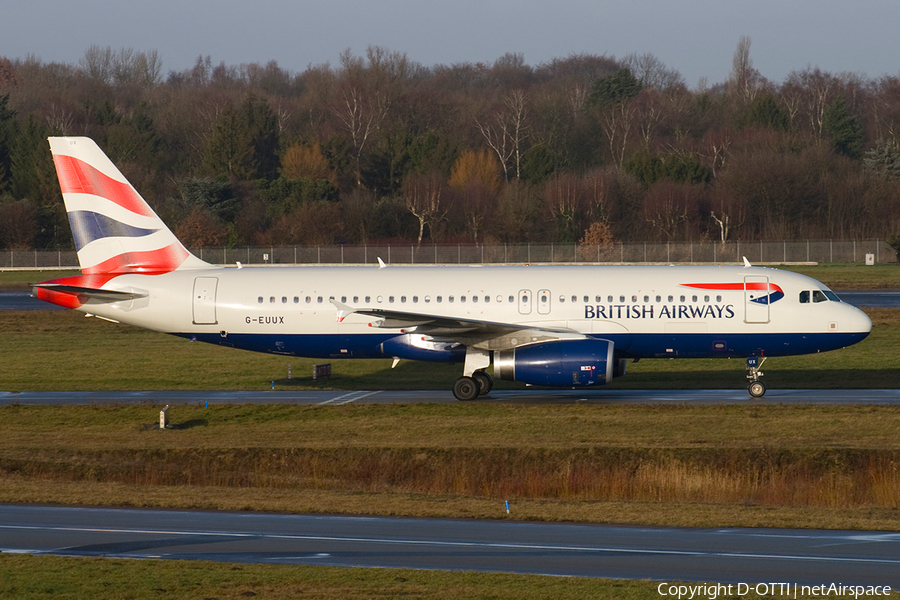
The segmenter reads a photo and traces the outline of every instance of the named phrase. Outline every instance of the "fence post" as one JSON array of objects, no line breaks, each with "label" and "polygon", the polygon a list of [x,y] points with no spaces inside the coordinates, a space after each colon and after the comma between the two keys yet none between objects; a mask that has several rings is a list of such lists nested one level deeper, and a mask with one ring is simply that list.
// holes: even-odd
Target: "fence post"
[{"label": "fence post", "polygon": [[809,241],[807,238],[806,243],[806,250],[807,248],[806,257],[806,262],[810,262],[810,250]]}]

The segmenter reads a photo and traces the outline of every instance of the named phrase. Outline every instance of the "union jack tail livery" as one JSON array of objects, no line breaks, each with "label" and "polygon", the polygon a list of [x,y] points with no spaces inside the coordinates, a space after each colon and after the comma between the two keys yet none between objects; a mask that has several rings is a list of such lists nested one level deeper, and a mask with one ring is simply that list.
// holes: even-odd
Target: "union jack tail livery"
[{"label": "union jack tail livery", "polygon": [[84,275],[133,273],[152,274],[166,273],[181,268],[205,268],[210,266],[190,254],[92,139],[81,137],[50,137],[49,141],[76,247],[79,262]]},{"label": "union jack tail livery", "polygon": [[35,286],[36,297],[69,308],[79,308],[91,298],[105,302],[119,301],[136,297],[135,293],[102,289],[112,279],[127,274],[159,275],[182,269],[202,269],[212,267],[190,253],[137,192],[94,141],[85,137],[50,137],[49,142],[74,239],[82,275],[44,282]]}]

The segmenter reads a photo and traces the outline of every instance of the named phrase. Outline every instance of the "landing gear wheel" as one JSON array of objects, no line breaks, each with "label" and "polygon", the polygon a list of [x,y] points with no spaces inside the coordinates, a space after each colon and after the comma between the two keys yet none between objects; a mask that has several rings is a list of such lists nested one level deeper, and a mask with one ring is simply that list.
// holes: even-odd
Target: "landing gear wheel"
[{"label": "landing gear wheel", "polygon": [[453,393],[456,398],[461,401],[470,401],[475,399],[479,394],[479,383],[472,377],[463,376],[456,380],[453,386]]},{"label": "landing gear wheel", "polygon": [[493,378],[483,371],[476,371],[472,376],[478,384],[479,389],[478,394],[483,395],[488,394],[492,390],[493,382]]},{"label": "landing gear wheel", "polygon": [[765,384],[759,381],[756,381],[751,383],[748,387],[749,392],[752,397],[759,398],[763,396],[766,392],[766,388]]}]

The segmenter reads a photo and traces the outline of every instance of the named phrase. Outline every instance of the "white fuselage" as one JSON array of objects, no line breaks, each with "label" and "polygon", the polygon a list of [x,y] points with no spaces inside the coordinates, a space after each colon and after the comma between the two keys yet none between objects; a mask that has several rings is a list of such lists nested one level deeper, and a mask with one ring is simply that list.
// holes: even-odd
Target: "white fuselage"
[{"label": "white fuselage", "polygon": [[803,275],[769,268],[727,266],[433,266],[377,268],[365,267],[221,267],[180,270],[161,275],[124,274],[111,279],[104,288],[147,291],[146,297],[114,303],[89,301],[78,310],[134,325],[214,343],[260,351],[314,357],[388,357],[379,344],[416,328],[378,326],[378,318],[353,312],[340,321],[335,301],[353,308],[426,315],[574,333],[613,341],[618,357],[700,357],[803,354],[839,348],[863,339],[871,329],[871,322],[863,312],[838,300],[823,284]]}]

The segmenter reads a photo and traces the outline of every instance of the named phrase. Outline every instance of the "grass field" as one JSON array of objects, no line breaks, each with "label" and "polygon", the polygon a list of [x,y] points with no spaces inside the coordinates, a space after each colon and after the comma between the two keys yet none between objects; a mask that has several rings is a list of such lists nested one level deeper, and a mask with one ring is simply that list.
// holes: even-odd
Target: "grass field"
[{"label": "grass field", "polygon": [[[328,380],[312,380],[312,365],[318,360],[260,354],[189,341],[133,327],[87,318],[77,312],[0,311],[0,390],[141,390],[168,389],[253,390],[270,389],[273,379],[280,389],[450,389],[460,372],[460,366],[402,361],[396,369],[391,369],[391,360],[333,360],[333,377]],[[770,388],[892,388],[900,385],[900,309],[866,309],[874,324],[872,334],[863,342],[849,348],[823,354],[769,359],[765,369],[765,381]],[[628,364],[628,374],[611,382],[609,389],[698,388],[740,389],[746,386],[744,361],[723,359],[695,360],[652,359]],[[522,384],[496,381],[497,388],[523,388]],[[287,380],[287,364],[292,365],[293,379]]]},{"label": "grass field", "polygon": [[[600,599],[643,600],[659,599],[658,582],[572,578],[486,573],[467,573],[395,569],[373,569],[267,565],[237,565],[196,561],[168,561],[19,556],[1,555],[0,560],[0,597],[24,600],[43,600],[50,597],[61,600],[111,600],[151,598],[164,600],[210,598],[221,600],[243,600],[256,597],[276,600],[304,598],[339,598],[345,600],[380,598],[408,598],[414,600],[443,600],[450,598],[508,600],[571,600]],[[750,600],[766,597],[752,593],[741,597]],[[797,594],[797,598],[812,597]]]},{"label": "grass field", "polygon": [[398,406],[299,407],[295,406],[180,406],[171,408],[173,429],[162,432],[154,424],[159,406],[4,406],[0,437],[0,501],[179,507],[213,509],[505,518],[503,501],[511,500],[513,518],[697,526],[779,526],[900,530],[900,409],[888,406],[586,406],[424,405]]}]

